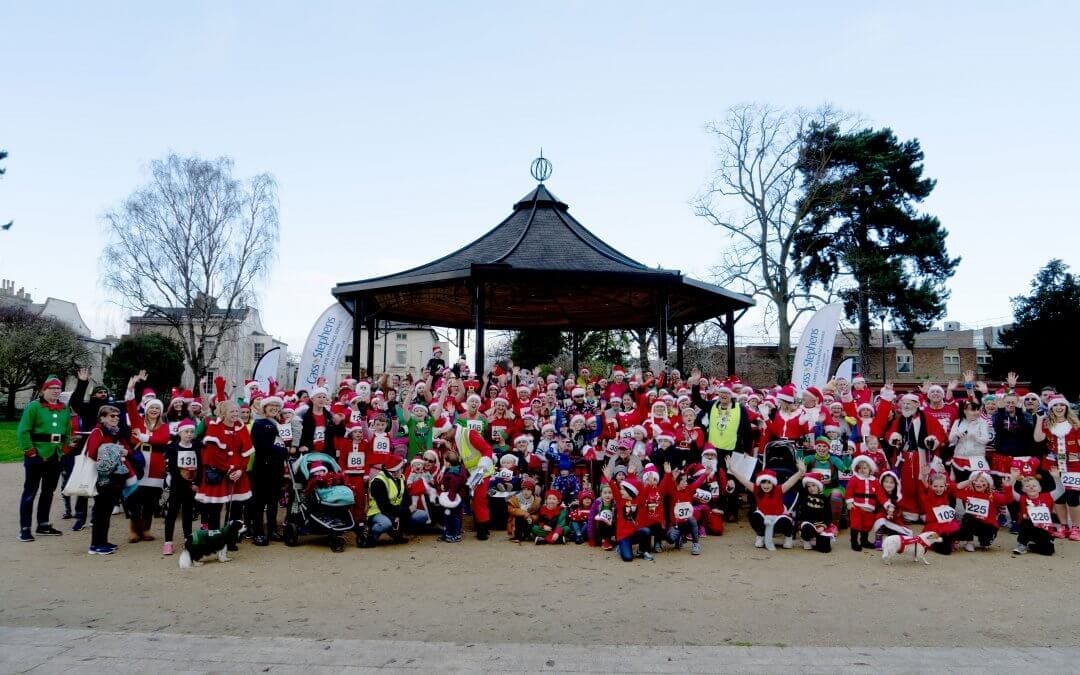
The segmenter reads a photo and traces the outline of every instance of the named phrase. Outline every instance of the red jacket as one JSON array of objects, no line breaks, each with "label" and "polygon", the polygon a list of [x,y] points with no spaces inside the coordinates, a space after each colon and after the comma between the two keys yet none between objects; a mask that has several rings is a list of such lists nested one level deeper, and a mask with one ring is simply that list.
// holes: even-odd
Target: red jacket
[{"label": "red jacket", "polygon": [[615,520],[615,530],[616,540],[621,540],[634,535],[638,529],[645,526],[641,521],[640,515],[642,498],[641,494],[629,501],[623,499],[620,486],[614,482],[608,482],[605,478],[604,482],[611,486],[613,495]]},{"label": "red jacket", "polygon": [[[132,435],[131,439],[132,447],[143,454],[146,464],[146,469],[143,477],[138,483],[143,486],[163,488],[166,471],[166,450],[170,441],[169,427],[162,416],[154,430],[148,432],[144,418],[139,414],[137,401],[133,398],[127,400],[126,404],[128,417]],[[149,434],[149,440],[145,443],[139,440],[139,434]]]},{"label": "red jacket", "polygon": [[991,490],[987,492],[976,492],[973,488],[969,487],[964,489],[956,491],[956,497],[963,503],[966,515],[971,515],[986,524],[992,526],[996,529],[998,525],[997,518],[999,507],[1006,505],[1013,500],[1003,493]]},{"label": "red jacket", "polygon": [[668,502],[669,506],[667,515],[669,523],[679,523],[689,519],[690,515],[680,517],[687,508],[692,508],[695,493],[705,482],[708,476],[704,474],[682,489],[678,488],[670,473],[666,473],[660,484],[660,491],[669,498]]}]

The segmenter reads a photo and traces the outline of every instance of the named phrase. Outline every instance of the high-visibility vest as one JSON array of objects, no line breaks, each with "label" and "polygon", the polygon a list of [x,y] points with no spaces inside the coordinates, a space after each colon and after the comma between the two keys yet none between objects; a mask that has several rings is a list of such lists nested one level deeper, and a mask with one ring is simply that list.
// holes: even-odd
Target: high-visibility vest
[{"label": "high-visibility vest", "polygon": [[[401,505],[404,492],[404,479],[393,479],[381,471],[370,480],[383,482],[386,487],[388,498],[391,504],[396,507]],[[377,501],[373,498],[369,498],[367,513],[368,518],[381,513]],[[388,516],[391,514],[383,514]]]}]

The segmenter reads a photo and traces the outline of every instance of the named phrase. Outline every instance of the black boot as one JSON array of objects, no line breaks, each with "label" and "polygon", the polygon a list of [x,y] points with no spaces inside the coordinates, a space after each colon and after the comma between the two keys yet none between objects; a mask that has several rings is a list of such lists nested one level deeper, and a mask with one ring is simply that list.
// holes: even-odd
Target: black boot
[{"label": "black boot", "polygon": [[477,539],[481,541],[486,541],[489,537],[489,524],[486,522],[482,523],[477,523],[476,525]]},{"label": "black boot", "polygon": [[868,532],[862,532],[860,539],[861,546],[865,548],[872,548],[873,544],[870,541]]},{"label": "black boot", "polygon": [[862,551],[862,546],[859,540],[859,532],[855,530],[851,530],[850,535],[850,543],[852,551]]}]

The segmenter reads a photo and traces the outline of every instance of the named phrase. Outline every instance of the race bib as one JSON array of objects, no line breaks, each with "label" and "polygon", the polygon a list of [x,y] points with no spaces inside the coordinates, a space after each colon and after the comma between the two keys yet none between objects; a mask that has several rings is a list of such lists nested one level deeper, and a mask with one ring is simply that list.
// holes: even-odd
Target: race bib
[{"label": "race bib", "polygon": [[350,423],[355,424],[362,423],[364,419],[364,415],[361,411],[353,409],[350,413]]},{"label": "race bib", "polygon": [[170,435],[174,436],[178,435],[178,429],[180,422],[178,421],[173,421],[168,423],[169,431]]},{"label": "race bib", "polygon": [[713,492],[709,490],[697,489],[694,494],[694,498],[704,503],[708,503],[712,500],[713,496]]},{"label": "race bib", "polygon": [[365,453],[360,451],[352,451],[348,453],[346,460],[346,469],[353,471],[363,471],[365,467]]},{"label": "race bib", "polygon": [[1062,485],[1068,490],[1076,491],[1080,489],[1080,472],[1069,472],[1061,474]]},{"label": "race bib", "polygon": [[595,520],[611,525],[613,518],[613,512],[605,510],[603,511],[599,511],[595,517]]},{"label": "race bib", "polygon": [[278,425],[278,434],[280,438],[284,441],[291,441],[293,438],[293,429],[291,424]]},{"label": "race bib", "polygon": [[955,521],[956,516],[956,512],[953,507],[946,505],[932,507],[933,512],[937,521],[943,523]]},{"label": "race bib", "polygon": [[373,440],[372,446],[375,453],[381,453],[386,454],[390,452],[391,448],[391,441],[386,434],[376,436]]},{"label": "race bib", "polygon": [[693,513],[693,505],[689,502],[677,502],[674,506],[674,514],[677,521],[684,521],[690,518]]},{"label": "race bib", "polygon": [[838,479],[842,481],[850,480],[853,476],[853,472],[842,470],[838,470]]},{"label": "race bib", "polygon": [[1029,506],[1027,510],[1027,514],[1033,525],[1046,527],[1052,525],[1052,519],[1050,509],[1042,505]]},{"label": "race bib", "polygon": [[313,443],[320,443],[325,442],[325,427],[316,427],[314,431],[313,438]]},{"label": "race bib", "polygon": [[177,468],[180,469],[193,470],[197,468],[197,457],[194,450],[179,450],[177,454]]},{"label": "race bib", "polygon": [[719,482],[711,482],[709,486],[710,493],[712,497],[717,497],[720,493],[720,486]]},{"label": "race bib", "polygon": [[990,506],[990,500],[978,498],[969,497],[965,499],[965,510],[967,513],[982,519],[986,518],[989,514]]},{"label": "race bib", "polygon": [[483,429],[483,420],[473,420],[468,420],[466,425],[469,430],[479,432],[477,433],[482,433]]},{"label": "race bib", "polygon": [[633,433],[632,428],[625,428],[619,430],[618,435],[619,438],[633,438]]}]

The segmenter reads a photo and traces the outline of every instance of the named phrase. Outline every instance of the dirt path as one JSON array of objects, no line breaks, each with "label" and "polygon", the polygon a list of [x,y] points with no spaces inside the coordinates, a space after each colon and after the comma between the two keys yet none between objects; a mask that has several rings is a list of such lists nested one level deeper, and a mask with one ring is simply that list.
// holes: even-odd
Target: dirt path
[{"label": "dirt path", "polygon": [[[160,553],[160,542],[125,545],[112,557],[87,556],[88,530],[26,544],[17,542],[16,511],[22,473],[21,465],[0,465],[0,504],[9,505],[9,529],[0,540],[0,563],[7,572],[0,580],[0,625],[250,636],[588,644],[1018,646],[1075,646],[1080,622],[1070,590],[1080,556],[1080,543],[1063,542],[1054,558],[1009,555],[1014,539],[1005,532],[990,552],[931,557],[931,566],[881,563],[879,554],[841,549],[826,555],[796,549],[771,553],[754,549],[746,526],[705,540],[701,557],[667,551],[654,562],[623,563],[614,555],[584,546],[542,547],[469,539],[458,545],[439,544],[431,535],[405,545],[333,554],[315,540],[295,550],[276,544],[260,550],[244,542],[232,562],[183,571]],[[121,543],[126,521],[116,515],[111,540]]]}]

